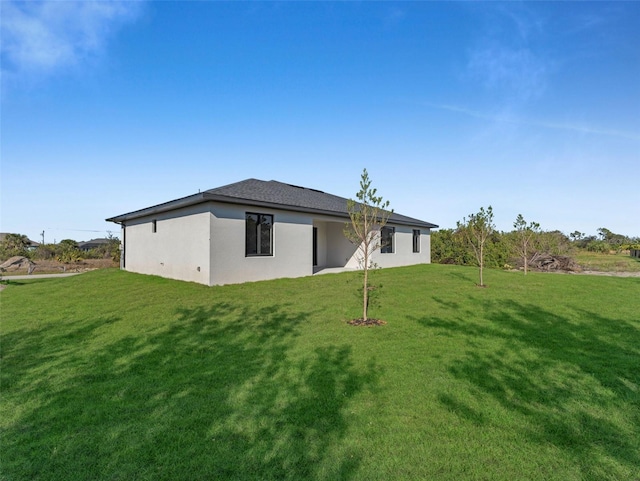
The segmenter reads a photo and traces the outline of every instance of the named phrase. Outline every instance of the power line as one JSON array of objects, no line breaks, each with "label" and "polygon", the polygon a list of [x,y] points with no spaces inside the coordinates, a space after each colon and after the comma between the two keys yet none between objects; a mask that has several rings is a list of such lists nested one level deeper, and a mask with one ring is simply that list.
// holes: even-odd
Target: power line
[{"label": "power line", "polygon": [[95,233],[104,232],[111,232],[108,230],[96,230],[80,229],[76,229],[56,228],[50,228],[49,226],[48,230],[68,231],[81,232],[97,232]]}]

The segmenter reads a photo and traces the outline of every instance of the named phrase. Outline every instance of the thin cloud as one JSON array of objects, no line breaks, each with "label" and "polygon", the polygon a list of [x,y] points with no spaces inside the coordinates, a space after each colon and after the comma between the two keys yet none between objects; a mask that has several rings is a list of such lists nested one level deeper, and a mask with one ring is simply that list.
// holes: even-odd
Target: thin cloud
[{"label": "thin cloud", "polygon": [[498,123],[504,123],[567,131],[584,134],[602,135],[606,136],[617,137],[632,140],[640,140],[640,133],[629,132],[610,129],[604,129],[576,123],[564,123],[548,121],[542,121],[523,119],[510,116],[490,114],[452,105],[447,105],[425,104],[430,107],[461,114],[471,117]]},{"label": "thin cloud", "polygon": [[599,29],[608,22],[608,19],[600,13],[599,14],[591,13],[584,13],[575,16],[572,20],[573,22],[565,33],[572,35],[592,31],[596,29]]},{"label": "thin cloud", "polygon": [[40,1],[18,2],[11,0],[1,0],[2,58],[2,75],[49,75],[69,67],[77,66],[88,59],[101,53],[113,31],[126,22],[134,20],[140,14],[143,3],[139,1]]},{"label": "thin cloud", "polygon": [[523,103],[541,97],[546,90],[549,76],[552,65],[544,51],[538,47],[537,40],[545,35],[544,20],[531,9],[519,4],[496,4],[491,8],[483,9],[485,21],[480,34],[468,51],[467,66],[467,76],[486,90],[509,102]]},{"label": "thin cloud", "polygon": [[481,81],[487,89],[509,94],[520,100],[526,100],[539,97],[546,90],[547,68],[545,62],[534,54],[531,50],[524,48],[513,49],[499,44],[475,50],[470,55],[468,67],[473,76]]}]

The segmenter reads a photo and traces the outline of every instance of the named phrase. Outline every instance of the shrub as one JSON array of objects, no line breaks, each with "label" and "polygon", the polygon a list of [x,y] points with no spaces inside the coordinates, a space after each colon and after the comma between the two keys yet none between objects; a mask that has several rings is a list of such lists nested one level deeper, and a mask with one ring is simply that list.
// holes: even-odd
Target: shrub
[{"label": "shrub", "polygon": [[599,241],[595,240],[597,241],[592,241],[587,244],[586,246],[586,250],[590,252],[607,253],[609,253],[610,249],[611,246],[606,242],[601,240]]},{"label": "shrub", "polygon": [[22,256],[29,257],[30,254],[28,249],[30,242],[27,236],[13,233],[8,233],[0,243],[0,259],[5,260],[14,256]]}]

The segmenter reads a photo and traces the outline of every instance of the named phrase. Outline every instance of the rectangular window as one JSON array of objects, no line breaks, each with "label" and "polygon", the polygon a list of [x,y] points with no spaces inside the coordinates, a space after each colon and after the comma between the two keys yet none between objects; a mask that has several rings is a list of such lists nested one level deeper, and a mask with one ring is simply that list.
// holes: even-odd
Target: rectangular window
[{"label": "rectangular window", "polygon": [[381,231],[381,253],[394,253],[394,238],[395,228],[391,227],[384,226]]},{"label": "rectangular window", "polygon": [[152,220],[152,233],[156,233],[157,231],[157,220]]},{"label": "rectangular window", "polygon": [[420,251],[420,237],[421,233],[420,230],[413,229],[413,253],[419,253]]},{"label": "rectangular window", "polygon": [[273,255],[273,216],[264,214],[246,213],[246,256],[269,256]]}]

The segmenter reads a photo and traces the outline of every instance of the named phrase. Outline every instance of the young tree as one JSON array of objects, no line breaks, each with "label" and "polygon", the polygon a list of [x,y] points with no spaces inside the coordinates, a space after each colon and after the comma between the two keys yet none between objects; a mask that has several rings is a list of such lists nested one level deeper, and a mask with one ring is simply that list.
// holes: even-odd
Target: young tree
[{"label": "young tree", "polygon": [[369,281],[369,269],[373,267],[372,253],[382,246],[380,231],[386,224],[393,210],[389,210],[389,201],[383,201],[382,197],[377,195],[377,189],[371,187],[371,181],[365,168],[360,179],[360,190],[356,195],[357,201],[349,199],[347,203],[347,210],[351,221],[345,225],[344,234],[348,240],[357,246],[358,260],[363,269],[363,322],[368,321]]},{"label": "young tree", "polygon": [[518,255],[523,259],[524,275],[527,275],[528,265],[528,257],[533,240],[534,241],[535,237],[540,231],[540,227],[539,223],[533,222],[527,224],[521,213],[517,217],[513,225],[516,232],[515,248]]},{"label": "young tree", "polygon": [[486,242],[496,229],[493,223],[493,211],[491,205],[485,210],[482,206],[477,214],[470,214],[468,219],[465,217],[462,222],[457,222],[457,230],[462,233],[467,243],[472,249],[479,267],[479,271],[480,287],[485,287],[483,280],[484,254]]}]

